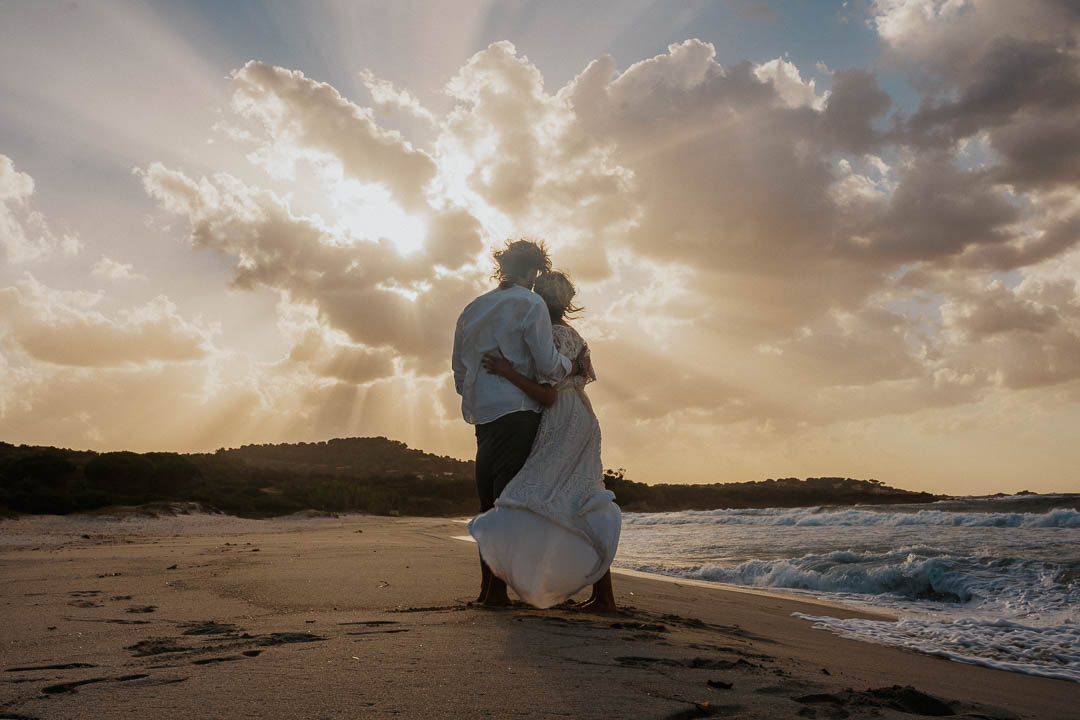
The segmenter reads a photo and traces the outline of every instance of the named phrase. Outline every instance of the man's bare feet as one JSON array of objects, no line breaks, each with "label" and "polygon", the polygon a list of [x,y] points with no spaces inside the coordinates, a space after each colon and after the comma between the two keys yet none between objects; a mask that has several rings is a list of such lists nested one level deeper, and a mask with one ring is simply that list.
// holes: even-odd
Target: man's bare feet
[{"label": "man's bare feet", "polygon": [[481,590],[475,602],[477,604],[483,604],[486,600],[488,595],[493,574],[487,564],[481,558],[480,562],[482,575]]},{"label": "man's bare feet", "polygon": [[577,606],[577,609],[592,612],[615,612],[617,608],[614,598],[613,593],[610,570],[605,575],[596,582],[593,586],[592,592],[588,600]]},{"label": "man's bare feet", "polygon": [[490,584],[486,595],[480,603],[486,607],[502,607],[510,605],[510,600],[508,596],[506,583],[492,574]]}]

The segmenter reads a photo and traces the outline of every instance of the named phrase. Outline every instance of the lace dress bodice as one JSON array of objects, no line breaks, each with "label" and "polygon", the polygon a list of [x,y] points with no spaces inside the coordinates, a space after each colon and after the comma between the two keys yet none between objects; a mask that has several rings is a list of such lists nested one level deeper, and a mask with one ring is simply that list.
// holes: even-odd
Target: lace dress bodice
[{"label": "lace dress bodice", "polygon": [[580,334],[569,325],[556,324],[552,327],[554,344],[559,353],[574,362],[584,347],[586,351],[586,357],[589,361],[589,371],[584,375],[571,374],[554,386],[560,390],[572,388],[583,390],[586,384],[596,380],[596,375],[591,365],[591,357],[587,344]]}]

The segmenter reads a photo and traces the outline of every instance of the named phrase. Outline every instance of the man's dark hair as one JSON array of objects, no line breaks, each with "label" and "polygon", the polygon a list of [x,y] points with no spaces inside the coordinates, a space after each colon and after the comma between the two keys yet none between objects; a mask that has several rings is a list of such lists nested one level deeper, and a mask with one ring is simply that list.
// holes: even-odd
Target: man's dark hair
[{"label": "man's dark hair", "polygon": [[526,239],[512,240],[507,239],[503,248],[494,250],[492,254],[496,268],[492,277],[502,284],[512,283],[518,278],[525,276],[530,270],[535,269],[541,272],[551,271],[551,263],[545,244],[541,241],[534,241]]}]

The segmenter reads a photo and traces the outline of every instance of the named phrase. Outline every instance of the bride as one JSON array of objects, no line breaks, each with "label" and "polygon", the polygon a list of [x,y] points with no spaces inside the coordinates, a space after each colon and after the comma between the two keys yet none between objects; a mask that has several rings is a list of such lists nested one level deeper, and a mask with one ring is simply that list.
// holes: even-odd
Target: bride
[{"label": "bride", "polygon": [[[594,584],[592,595],[580,608],[606,611],[615,609],[609,568],[618,545],[621,517],[612,492],[605,490],[600,452],[601,438],[599,425],[583,386],[596,378],[594,372],[568,377],[554,386],[535,382],[517,372],[500,354],[487,354],[482,361],[488,372],[502,376],[546,407],[530,454],[524,466],[503,490],[492,509],[472,519],[467,527],[479,546],[481,556],[497,577],[502,578],[525,602],[543,609],[564,601],[587,585]],[[565,357],[576,357],[587,344],[565,320],[568,314],[581,310],[571,303],[576,290],[563,272],[546,272],[537,278],[534,289],[544,300],[551,314],[554,345]],[[489,597],[486,604],[501,604],[509,600]]]}]

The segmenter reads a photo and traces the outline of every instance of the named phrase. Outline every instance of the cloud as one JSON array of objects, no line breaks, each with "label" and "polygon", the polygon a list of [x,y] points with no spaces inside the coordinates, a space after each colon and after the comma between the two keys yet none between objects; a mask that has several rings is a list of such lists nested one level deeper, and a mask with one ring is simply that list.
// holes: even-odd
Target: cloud
[{"label": "cloud", "polygon": [[396,111],[401,111],[434,125],[437,121],[433,113],[424,107],[418,99],[407,90],[396,88],[391,82],[377,77],[372,71],[365,69],[359,73],[361,81],[371,94],[373,102],[376,108],[385,113],[391,114]]},{"label": "cloud", "polygon": [[828,92],[818,96],[816,89],[816,83],[813,78],[804,82],[797,67],[792,63],[782,58],[777,58],[754,67],[754,75],[762,82],[771,82],[782,101],[789,107],[808,106],[818,110],[823,108],[828,97]]},{"label": "cloud", "polygon": [[1032,279],[1011,290],[998,282],[990,280],[976,286],[965,296],[958,294],[942,307],[943,325],[954,346],[955,363],[985,368],[996,383],[1008,388],[1019,389],[1060,384],[1080,378],[1080,295],[1074,279],[1048,282]]},{"label": "cloud", "polygon": [[856,68],[833,73],[833,83],[822,119],[823,130],[839,149],[857,153],[866,153],[880,144],[880,137],[872,125],[873,120],[887,111],[891,104],[891,99],[879,86],[875,75],[868,71]]},{"label": "cloud", "polygon": [[[435,229],[445,236],[425,251],[405,258],[388,242],[357,241],[333,233],[315,218],[294,216],[284,201],[271,192],[248,187],[232,176],[221,174],[198,182],[156,163],[139,172],[147,192],[170,211],[185,216],[191,227],[190,239],[196,246],[216,251],[233,261],[233,285],[243,289],[267,288],[284,293],[291,301],[312,304],[329,327],[345,333],[352,343],[373,350],[380,347],[429,372],[440,370],[449,354],[454,318],[477,290],[470,277],[435,274],[446,254],[455,255],[461,248],[445,248],[456,240],[467,246],[474,241],[472,224],[467,217],[441,214],[446,224]],[[384,362],[371,366],[389,373],[393,369]],[[455,219],[465,227],[455,227]]]},{"label": "cloud", "polygon": [[175,305],[164,296],[159,296],[144,305],[120,310],[111,318],[96,309],[103,296],[99,293],[55,290],[44,285],[28,273],[16,285],[0,290],[0,318],[4,344],[20,351],[36,361],[57,365],[97,368],[156,362],[187,362],[203,359],[211,351],[213,329],[181,318]]},{"label": "cloud", "polygon": [[1021,211],[1000,188],[994,186],[985,173],[959,170],[951,156],[942,153],[924,152],[898,171],[896,188],[871,218],[868,226],[859,229],[859,236],[871,238],[866,250],[869,255],[892,262],[913,260],[932,261],[957,255],[969,248],[999,245],[1013,238],[1012,225],[1021,219]]},{"label": "cloud", "polygon": [[112,280],[121,280],[146,279],[145,276],[133,272],[134,268],[133,264],[121,263],[103,255],[91,268],[91,275],[102,278]]},{"label": "cloud", "polygon": [[232,74],[234,88],[233,106],[240,114],[260,121],[274,142],[287,144],[299,149],[327,154],[341,163],[346,173],[356,180],[383,184],[389,188],[395,200],[408,210],[424,207],[422,188],[435,174],[435,165],[427,154],[414,148],[396,132],[382,129],[374,120],[370,111],[347,101],[330,85],[310,80],[300,72],[251,61]]},{"label": "cloud", "polygon": [[0,246],[7,262],[14,264],[20,264],[44,259],[55,255],[72,256],[78,253],[82,245],[78,236],[73,233],[54,234],[42,213],[30,208],[30,199],[36,189],[32,176],[15,169],[14,163],[7,155],[0,154]]},{"label": "cloud", "polygon": [[1027,188],[1047,188],[1057,183],[1078,183],[1080,136],[1075,119],[1080,110],[1080,15],[1076,4],[1063,0],[1034,0],[1024,3],[995,0],[958,2],[889,0],[876,3],[875,25],[888,45],[890,58],[902,66],[923,95],[922,105],[897,131],[903,142],[924,146],[949,147],[980,132],[985,133],[989,146],[998,155],[993,171],[994,179]]}]

